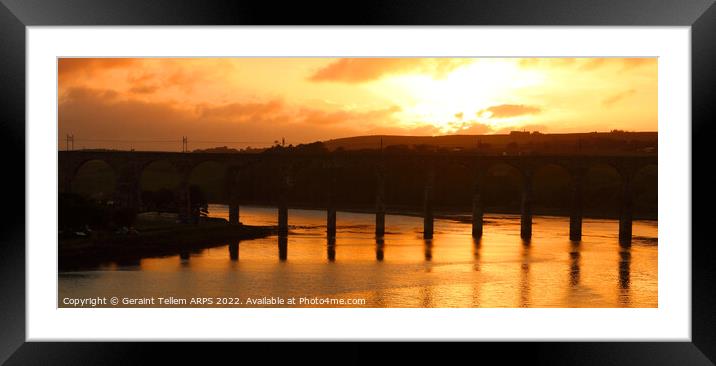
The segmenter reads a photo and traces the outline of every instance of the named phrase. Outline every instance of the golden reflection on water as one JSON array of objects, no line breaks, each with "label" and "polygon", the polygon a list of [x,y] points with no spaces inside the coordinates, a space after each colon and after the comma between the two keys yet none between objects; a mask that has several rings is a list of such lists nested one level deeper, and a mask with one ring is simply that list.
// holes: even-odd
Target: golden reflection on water
[{"label": "golden reflection on water", "polygon": [[[486,215],[484,237],[478,241],[472,239],[470,223],[436,219],[434,240],[422,239],[422,218],[387,215],[385,238],[373,238],[373,215],[338,212],[338,237],[326,239],[325,215],[323,211],[289,210],[290,234],[288,238],[273,237],[232,242],[225,245],[161,258],[147,258],[131,262],[107,264],[93,270],[61,273],[59,279],[60,297],[126,296],[135,297],[167,296],[190,297],[313,297],[364,298],[368,307],[657,307],[657,222],[636,221],[634,225],[635,240],[631,247],[621,248],[617,239],[618,223],[613,220],[584,220],[582,242],[571,242],[568,238],[568,218],[534,217],[533,239],[524,243],[519,237],[519,217],[515,215]],[[242,223],[267,226],[276,223],[276,209],[242,206]],[[226,215],[225,206],[212,206],[209,211],[216,216]]]}]

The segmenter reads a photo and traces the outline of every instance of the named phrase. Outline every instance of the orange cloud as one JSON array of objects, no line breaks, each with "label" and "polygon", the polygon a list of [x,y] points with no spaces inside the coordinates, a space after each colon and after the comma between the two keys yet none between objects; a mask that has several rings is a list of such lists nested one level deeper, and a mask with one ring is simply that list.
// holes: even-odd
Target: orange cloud
[{"label": "orange cloud", "polygon": [[622,71],[645,65],[653,64],[657,64],[657,59],[648,57],[642,58],[600,58],[596,57],[594,58],[526,58],[518,60],[520,67],[527,68],[543,67],[544,68],[575,68],[580,71],[593,71],[609,65],[620,67],[621,72]]},{"label": "orange cloud", "polygon": [[[173,58],[135,59],[110,58],[90,59],[63,58],[58,60],[59,126],[61,135],[74,132],[79,142],[80,136],[109,139],[121,138],[163,139],[186,135],[195,140],[251,139],[271,142],[285,136],[290,144],[368,133],[378,133],[426,135],[495,133],[506,124],[521,130],[522,123],[546,124],[554,132],[589,131],[628,127],[639,130],[657,130],[657,58],[594,58],[500,59],[486,60],[470,58],[355,58],[177,59]],[[389,85],[362,83],[408,74],[411,78],[392,78]],[[495,74],[495,80],[483,76]]]},{"label": "orange cloud", "polygon": [[371,129],[369,129],[364,133],[367,135],[397,135],[420,136],[431,136],[440,134],[439,128],[429,123],[425,123],[417,126],[408,128],[404,127],[388,126],[377,126]]},{"label": "orange cloud", "polygon": [[133,94],[151,94],[155,92],[159,89],[159,87],[155,85],[137,85],[139,86],[130,87],[129,92]]},{"label": "orange cloud", "polygon": [[654,64],[657,62],[657,58],[625,58],[621,59],[624,64],[624,68],[626,69],[630,69],[636,67],[649,64]]},{"label": "orange cloud", "polygon": [[534,106],[523,105],[509,104],[504,104],[500,105],[492,106],[477,112],[477,115],[480,116],[489,113],[489,118],[507,118],[521,116],[521,115],[536,114],[541,112],[541,108]]},{"label": "orange cloud", "polygon": [[108,89],[101,89],[83,88],[75,87],[67,90],[59,96],[59,104],[61,105],[72,102],[88,100],[96,100],[113,101],[119,97],[119,93],[114,90]]},{"label": "orange cloud", "polygon": [[557,66],[562,67],[567,66],[571,66],[575,64],[577,59],[573,58],[520,58],[518,64],[522,67],[526,68],[542,66]]},{"label": "orange cloud", "polygon": [[284,112],[284,103],[280,100],[272,100],[267,102],[233,103],[216,106],[198,105],[197,109],[200,118],[217,119],[227,121],[241,121],[275,118]]},{"label": "orange cloud", "polygon": [[594,70],[602,66],[606,63],[608,59],[602,58],[595,58],[591,59],[586,59],[580,67],[580,70],[587,71]]},{"label": "orange cloud", "polygon": [[91,77],[95,72],[104,70],[129,67],[141,59],[121,58],[58,58],[58,77],[61,82],[69,77],[75,77],[80,76],[87,77]]},{"label": "orange cloud", "polygon": [[[364,111],[310,109],[291,106],[278,99],[270,100],[209,105],[205,104],[189,105],[182,103],[150,101],[128,97],[111,90],[83,88],[69,88],[60,97],[58,109],[60,135],[75,134],[78,148],[106,147],[115,148],[133,148],[143,150],[171,150],[180,145],[172,144],[182,136],[189,136],[194,143],[193,148],[215,147],[217,141],[228,141],[227,145],[238,147],[253,146],[269,146],[274,140],[284,137],[293,144],[359,134],[363,129],[372,124],[395,123],[392,114],[401,110],[396,106]],[[115,140],[136,141],[131,145],[112,145]],[[251,142],[231,144],[233,140]],[[158,142],[141,142],[148,140],[162,140]]]},{"label": "orange cloud", "polygon": [[629,90],[616,94],[603,100],[602,103],[603,105],[608,107],[613,105],[618,102],[626,98],[635,94],[636,94],[636,90],[634,89],[629,89]]},{"label": "orange cloud", "polygon": [[306,123],[323,125],[340,123],[363,122],[380,123],[389,118],[394,113],[400,111],[400,108],[396,106],[376,110],[362,111],[346,111],[342,110],[334,111],[326,111],[322,110],[305,108],[301,109],[299,114],[298,119]]},{"label": "orange cloud", "polygon": [[317,71],[309,77],[310,81],[318,82],[329,81],[351,83],[359,83],[377,80],[388,75],[416,72],[428,73],[437,78],[442,78],[455,69],[472,61],[469,59],[438,59],[416,58],[343,58],[331,63]]},{"label": "orange cloud", "polygon": [[491,126],[481,123],[473,121],[468,122],[464,123],[452,134],[474,134],[478,135],[483,134],[487,134],[493,132],[493,130]]}]

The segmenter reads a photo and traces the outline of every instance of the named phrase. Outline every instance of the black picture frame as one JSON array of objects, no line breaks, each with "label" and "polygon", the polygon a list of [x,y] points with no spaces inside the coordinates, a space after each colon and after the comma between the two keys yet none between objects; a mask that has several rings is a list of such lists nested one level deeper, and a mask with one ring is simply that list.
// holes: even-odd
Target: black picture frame
[{"label": "black picture frame", "polygon": [[[508,363],[518,360],[533,363],[594,365],[599,364],[660,365],[664,364],[713,365],[716,358],[716,294],[711,285],[716,278],[714,246],[707,235],[710,224],[711,186],[714,182],[707,171],[710,148],[706,140],[711,139],[716,112],[716,7],[713,0],[610,0],[604,1],[570,0],[516,1],[495,0],[485,1],[400,1],[309,3],[305,2],[166,0],[143,1],[139,0],[0,0],[0,91],[0,122],[3,134],[2,153],[6,176],[2,201],[7,208],[0,239],[0,361],[10,365],[45,364],[61,365],[100,364],[146,364],[152,353],[161,355],[162,363],[206,361],[205,354],[188,345],[125,343],[49,343],[25,342],[25,194],[25,159],[25,114],[25,30],[27,26],[168,25],[494,25],[691,26],[692,96],[692,197],[698,197],[692,204],[692,333],[691,342],[604,342],[592,343],[582,342],[478,343],[454,351],[449,357],[478,357],[488,360],[496,358]],[[423,361],[438,360],[446,356],[426,346],[416,354],[397,344],[342,344],[321,347],[316,354],[326,361],[345,363],[372,362],[382,353],[379,361],[402,360],[416,356]],[[269,356],[272,363],[297,361],[306,356],[306,352],[285,352],[276,344],[252,344],[249,351]],[[225,348],[236,354],[242,352],[233,345]],[[666,243],[663,245],[689,245],[685,243]]]}]

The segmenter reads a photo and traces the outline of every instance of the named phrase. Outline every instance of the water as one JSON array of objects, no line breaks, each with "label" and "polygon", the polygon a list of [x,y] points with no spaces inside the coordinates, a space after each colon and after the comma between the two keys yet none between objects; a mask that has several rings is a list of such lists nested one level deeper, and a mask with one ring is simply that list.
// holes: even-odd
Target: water
[{"label": "water", "polygon": [[[519,215],[485,215],[484,238],[478,244],[472,240],[470,223],[436,219],[434,239],[429,243],[422,239],[422,217],[386,215],[386,235],[382,244],[374,239],[374,215],[338,212],[337,238],[334,245],[328,245],[325,235],[325,211],[291,209],[289,213],[290,235],[282,250],[277,236],[230,244],[162,258],[146,258],[134,263],[108,264],[89,270],[59,273],[59,307],[72,306],[63,304],[65,298],[117,297],[122,307],[123,298],[155,298],[155,303],[140,306],[245,306],[456,307],[657,307],[657,223],[653,221],[635,221],[633,228],[634,240],[631,248],[620,248],[618,241],[618,221],[584,219],[582,243],[575,245],[568,240],[568,217],[535,217],[531,242],[526,246],[519,237]],[[241,206],[241,222],[252,225],[276,225],[277,209]],[[228,207],[221,205],[211,205],[211,216],[228,217]],[[187,304],[159,305],[157,297],[187,300]],[[191,298],[211,298],[212,304],[191,304]],[[267,302],[263,304],[247,304],[249,299]],[[297,304],[286,304],[293,297]],[[316,299],[329,299],[319,304]]]}]

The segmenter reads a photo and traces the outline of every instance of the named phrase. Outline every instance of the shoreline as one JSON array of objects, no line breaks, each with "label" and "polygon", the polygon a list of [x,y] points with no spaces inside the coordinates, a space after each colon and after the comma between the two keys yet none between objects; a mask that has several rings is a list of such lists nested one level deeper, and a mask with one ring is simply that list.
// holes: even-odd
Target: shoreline
[{"label": "shoreline", "polygon": [[[466,223],[472,223],[472,214],[470,210],[458,209],[442,208],[433,210],[433,217],[436,219],[448,220]],[[423,217],[422,211],[406,208],[385,208],[385,215],[397,215],[415,217]],[[368,214],[375,214],[375,208],[349,207],[335,207],[337,212],[357,213]],[[483,212],[483,217],[491,215],[511,215],[519,217],[522,214],[513,210],[505,209],[490,209],[492,210]],[[569,215],[559,211],[535,213],[533,210],[533,217],[552,217],[570,219]],[[326,207],[319,207],[311,205],[292,204],[287,206],[290,209],[310,210],[319,211],[326,211]],[[582,219],[609,220],[619,220],[618,215],[583,215]],[[242,207],[279,208],[271,204],[255,203],[247,203],[239,205]],[[633,221],[658,221],[658,217],[646,217],[634,216]],[[228,203],[214,202],[209,205],[222,205],[228,207]]]},{"label": "shoreline", "polygon": [[186,225],[166,227],[162,229],[144,232],[134,235],[121,235],[105,233],[97,233],[91,238],[85,238],[58,240],[58,266],[59,272],[97,266],[105,263],[123,261],[129,262],[149,257],[155,257],[180,254],[186,252],[224,245],[231,240],[240,241],[267,237],[276,233],[276,228],[271,226],[231,225],[226,222],[211,221],[192,225]]}]

